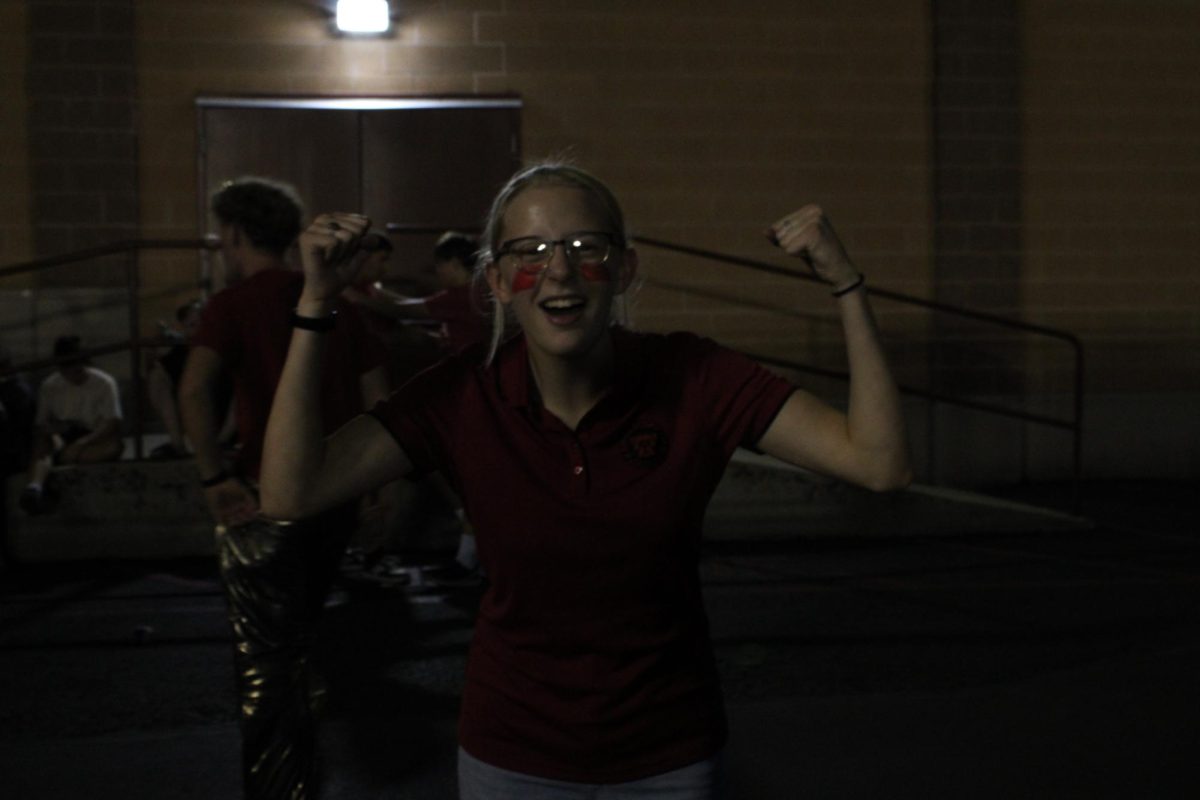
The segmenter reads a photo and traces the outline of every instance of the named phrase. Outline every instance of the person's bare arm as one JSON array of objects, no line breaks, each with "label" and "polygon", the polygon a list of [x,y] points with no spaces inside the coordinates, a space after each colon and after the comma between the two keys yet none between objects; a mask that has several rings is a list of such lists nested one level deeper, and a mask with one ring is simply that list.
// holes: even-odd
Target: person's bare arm
[{"label": "person's bare arm", "polygon": [[62,450],[59,457],[62,463],[91,463],[111,460],[119,456],[123,447],[121,436],[120,419],[111,417],[99,422],[94,429],[68,444]]},{"label": "person's bare arm", "polygon": [[[372,415],[356,417],[328,438],[322,436],[320,402],[320,376],[326,333],[298,328],[294,330],[267,426],[260,480],[262,512],[270,518],[287,520],[307,516],[351,499],[407,473],[411,465],[399,445]],[[303,317],[318,319],[332,315],[337,296],[353,277],[349,269],[357,242],[369,222],[362,216],[347,214],[320,215],[299,239],[306,280],[296,312]]]},{"label": "person's bare arm", "polygon": [[80,437],[64,448],[64,454],[85,450],[93,444],[119,436],[120,430],[120,419],[110,417],[101,421],[91,430],[86,434]]},{"label": "person's bare arm", "polygon": [[361,306],[371,312],[390,319],[413,321],[427,321],[432,319],[425,302],[424,298],[411,297],[384,289],[379,289],[373,294],[367,293],[351,286],[343,290],[343,296],[348,300]]},{"label": "person's bare arm", "polygon": [[760,449],[783,460],[875,490],[889,490],[903,487],[913,480],[907,437],[897,388],[892,378],[861,280],[822,209],[809,205],[775,223],[770,230],[771,237],[789,254],[805,258],[819,276],[834,286],[844,329],[850,374],[849,404],[845,414],[804,391],[794,392],[758,443]]},{"label": "person's bare arm", "polygon": [[228,475],[222,480],[217,480],[224,472],[218,435],[221,418],[215,406],[215,397],[223,369],[222,360],[214,350],[205,346],[192,346],[190,350],[180,385],[178,400],[182,424],[194,451],[200,480],[204,482],[215,481],[212,485],[204,487],[205,499],[214,518],[219,524],[232,526],[246,523],[254,519],[258,511],[258,503],[250,489],[234,476]]},{"label": "person's bare arm", "polygon": [[359,381],[364,410],[368,410],[387,398],[390,389],[387,369],[385,365],[380,365],[361,375]]}]

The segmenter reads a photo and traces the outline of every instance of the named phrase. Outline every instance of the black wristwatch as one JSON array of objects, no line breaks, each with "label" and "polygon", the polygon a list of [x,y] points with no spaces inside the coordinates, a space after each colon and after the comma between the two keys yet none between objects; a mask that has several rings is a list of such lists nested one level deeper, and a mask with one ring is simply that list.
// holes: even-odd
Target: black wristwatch
[{"label": "black wristwatch", "polygon": [[327,332],[331,330],[335,327],[337,314],[336,310],[331,311],[328,316],[318,317],[313,317],[301,316],[296,309],[293,309],[290,316],[290,320],[292,327],[315,332]]}]

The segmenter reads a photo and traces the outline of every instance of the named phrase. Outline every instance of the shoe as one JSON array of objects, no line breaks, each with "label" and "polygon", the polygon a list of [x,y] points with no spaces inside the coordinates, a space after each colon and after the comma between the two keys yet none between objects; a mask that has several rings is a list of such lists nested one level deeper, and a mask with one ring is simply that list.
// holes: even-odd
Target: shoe
[{"label": "shoe", "polygon": [[18,499],[18,504],[28,515],[38,515],[50,513],[57,507],[59,495],[55,487],[48,481],[42,485],[29,484],[21,492]]},{"label": "shoe", "polygon": [[356,575],[362,573],[365,569],[367,565],[367,560],[366,555],[361,548],[354,547],[350,547],[343,553],[339,569],[344,574]]},{"label": "shoe", "polygon": [[385,554],[369,569],[372,574],[382,578],[393,579],[404,579],[407,583],[410,579],[414,568],[403,564],[400,556],[393,554]]},{"label": "shoe", "polygon": [[30,515],[36,515],[45,513],[43,493],[41,487],[32,484],[25,487],[20,493],[18,503],[21,509]]},{"label": "shoe", "polygon": [[433,565],[422,568],[422,574],[423,582],[431,586],[450,588],[477,588],[483,584],[483,576],[477,568],[467,568],[457,561],[452,561],[447,564],[441,565]]},{"label": "shoe", "polygon": [[57,509],[60,499],[59,483],[55,472],[52,471],[47,477],[42,487],[41,494],[41,503],[42,513],[49,513]]},{"label": "shoe", "polygon": [[153,448],[149,454],[150,460],[172,460],[185,458],[187,454],[168,442]]},{"label": "shoe", "polygon": [[340,567],[341,577],[345,580],[356,583],[366,583],[389,589],[406,588],[412,580],[413,568],[402,566],[399,556],[386,553],[375,553],[365,554],[360,551],[348,551],[343,557]]}]

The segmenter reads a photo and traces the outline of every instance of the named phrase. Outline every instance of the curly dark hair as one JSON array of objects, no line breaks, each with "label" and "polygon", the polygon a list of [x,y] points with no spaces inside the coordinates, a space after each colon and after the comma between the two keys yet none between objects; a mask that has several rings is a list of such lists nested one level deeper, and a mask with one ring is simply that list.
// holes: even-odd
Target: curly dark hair
[{"label": "curly dark hair", "polygon": [[221,223],[238,226],[255,247],[281,256],[300,234],[303,208],[300,198],[294,187],[282,182],[254,176],[244,176],[225,183],[212,195],[211,210]]}]

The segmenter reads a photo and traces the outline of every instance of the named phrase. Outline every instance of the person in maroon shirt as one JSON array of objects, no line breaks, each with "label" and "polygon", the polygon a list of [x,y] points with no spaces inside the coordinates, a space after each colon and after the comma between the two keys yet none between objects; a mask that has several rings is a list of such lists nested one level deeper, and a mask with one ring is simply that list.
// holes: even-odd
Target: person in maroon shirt
[{"label": "person in maroon shirt", "polygon": [[386,274],[394,248],[390,240],[384,234],[372,231],[363,237],[358,256],[359,263],[355,267],[355,280],[343,290],[343,297],[363,310],[369,326],[382,341],[386,341],[395,320],[390,308],[394,305],[393,294],[383,288],[382,281]]},{"label": "person in maroon shirt", "polygon": [[[448,230],[439,236],[433,249],[433,273],[439,290],[425,297],[411,297],[382,288],[378,281],[383,273],[374,266],[380,250],[380,234],[368,233],[362,239],[357,258],[363,262],[356,275],[355,283],[343,291],[343,296],[365,305],[376,317],[410,323],[436,324],[437,348],[431,352],[423,336],[400,336],[394,349],[399,352],[400,377],[406,379],[449,354],[454,354],[490,338],[490,330],[485,285],[474,272],[479,243],[472,237],[460,231]],[[459,498],[440,475],[435,474],[419,484],[423,489],[432,491],[453,509],[461,527],[456,554],[448,563],[431,565],[422,570],[422,580],[436,585],[470,587],[481,584],[475,537]],[[385,532],[383,544],[368,556],[368,561],[380,557],[389,545],[391,536]],[[384,528],[393,529],[389,519]]]},{"label": "person in maroon shirt", "polygon": [[480,282],[475,279],[478,244],[472,237],[457,231],[446,231],[438,239],[433,250],[434,272],[441,290],[423,299],[422,305],[430,318],[440,323],[444,349],[450,353],[457,353],[479,342],[487,341],[489,334],[486,293],[481,290]]},{"label": "person in maroon shirt", "polygon": [[[630,286],[638,265],[619,206],[606,186],[578,168],[548,163],[517,173],[495,199],[484,235],[484,269],[498,307],[514,316],[521,333],[505,342],[498,318],[491,347],[466,351],[427,371],[327,439],[317,432],[323,335],[297,329],[269,421],[262,480],[263,513],[282,519],[300,518],[396,476],[438,468],[453,478],[476,528],[481,559],[489,577],[471,644],[459,728],[459,789],[461,798],[718,797],[726,723],[697,573],[703,515],[722,473],[737,446],[751,446],[791,463],[880,491],[905,486],[912,476],[898,397],[858,273],[820,207],[807,205],[769,226],[769,237],[789,254],[803,258],[832,287],[843,321],[851,375],[848,411],[843,413],[714,342],[689,334],[643,335],[613,324],[613,300]],[[367,220],[351,213],[320,215],[300,239],[306,282],[297,312],[313,321],[326,319],[343,282],[337,269],[350,258]]]},{"label": "person in maroon shirt", "polygon": [[[221,250],[229,286],[209,299],[193,337],[180,387],[179,403],[185,430],[194,450],[204,495],[215,520],[218,561],[233,628],[241,721],[243,782],[246,798],[301,798],[315,795],[315,724],[310,707],[309,654],[320,611],[357,517],[356,498],[348,497],[283,529],[259,518],[256,488],[268,413],[288,350],[293,315],[304,283],[304,275],[286,265],[285,255],[301,228],[301,204],[292,187],[260,178],[244,178],[226,184],[213,196],[212,209],[220,224]],[[314,420],[317,433],[329,433],[387,394],[382,348],[350,304],[340,300],[329,307],[337,313],[337,328],[329,333],[320,397],[322,414]],[[226,465],[217,436],[224,405],[217,400],[225,383],[232,383],[240,450]]]},{"label": "person in maroon shirt", "polygon": [[477,245],[473,238],[458,231],[446,231],[437,240],[433,253],[434,277],[439,290],[423,297],[413,297],[383,288],[371,271],[364,277],[363,270],[371,270],[377,253],[385,256],[392,251],[389,243],[385,251],[374,243],[378,234],[367,234],[361,248],[369,252],[358,255],[363,263],[354,283],[342,292],[348,299],[363,304],[375,314],[391,320],[436,325],[436,333],[442,353],[456,353],[477,342],[488,340],[490,330],[486,295],[474,274]]},{"label": "person in maroon shirt", "polygon": [[[486,293],[475,271],[479,243],[472,237],[456,230],[447,230],[438,237],[433,250],[433,272],[440,290],[424,298],[413,298],[397,306],[401,313],[417,319],[426,319],[438,323],[438,336],[443,354],[455,354],[488,340],[490,335]],[[478,586],[482,579],[473,529],[462,506],[461,500],[441,475],[431,475],[429,485],[453,507],[461,527],[455,556],[449,563],[434,565],[424,570],[423,579],[435,584],[457,586]]]}]

